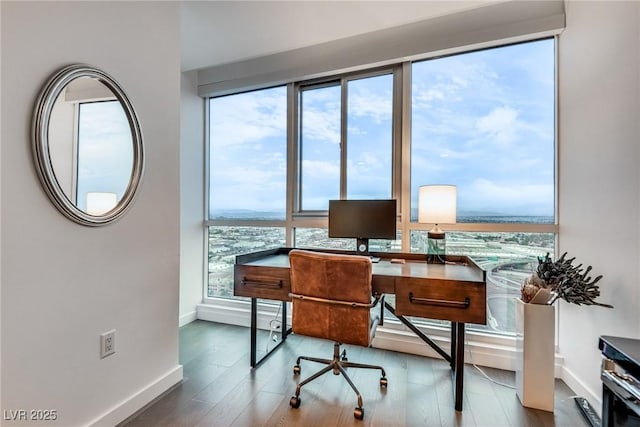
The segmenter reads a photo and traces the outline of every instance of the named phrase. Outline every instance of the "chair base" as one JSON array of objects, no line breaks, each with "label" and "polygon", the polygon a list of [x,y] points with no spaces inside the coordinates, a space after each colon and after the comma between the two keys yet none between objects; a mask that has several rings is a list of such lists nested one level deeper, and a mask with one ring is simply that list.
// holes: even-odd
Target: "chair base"
[{"label": "chair base", "polygon": [[349,362],[346,357],[346,349],[340,354],[340,343],[334,343],[334,351],[332,359],[327,359],[303,356],[298,357],[295,365],[293,369],[295,375],[301,374],[300,361],[305,360],[327,365],[327,366],[299,383],[296,388],[295,394],[290,400],[290,407],[297,408],[300,406],[301,400],[299,396],[302,387],[312,381],[330,371],[335,375],[342,374],[357,396],[357,406],[354,411],[354,418],[362,420],[364,416],[364,411],[362,397],[360,393],[346,372],[345,368],[353,368],[376,369],[381,371],[380,385],[383,389],[387,387],[386,373],[383,367],[377,365],[373,365]]}]

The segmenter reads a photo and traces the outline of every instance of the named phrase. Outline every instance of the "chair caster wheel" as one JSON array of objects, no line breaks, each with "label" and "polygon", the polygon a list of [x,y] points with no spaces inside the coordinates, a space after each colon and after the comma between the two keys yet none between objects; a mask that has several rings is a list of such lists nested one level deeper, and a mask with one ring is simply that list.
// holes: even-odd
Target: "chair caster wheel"
[{"label": "chair caster wheel", "polygon": [[361,407],[356,407],[354,410],[354,418],[358,419],[359,420],[363,420],[364,416],[364,409]]},{"label": "chair caster wheel", "polygon": [[294,376],[295,375],[299,375],[301,371],[301,369],[300,365],[295,365],[293,369]]},{"label": "chair caster wheel", "polygon": [[301,401],[300,397],[294,396],[292,398],[291,396],[290,402],[289,402],[291,407],[294,408],[299,408]]},{"label": "chair caster wheel", "polygon": [[388,382],[386,377],[381,377],[380,382],[380,387],[385,388],[387,388],[388,384]]}]

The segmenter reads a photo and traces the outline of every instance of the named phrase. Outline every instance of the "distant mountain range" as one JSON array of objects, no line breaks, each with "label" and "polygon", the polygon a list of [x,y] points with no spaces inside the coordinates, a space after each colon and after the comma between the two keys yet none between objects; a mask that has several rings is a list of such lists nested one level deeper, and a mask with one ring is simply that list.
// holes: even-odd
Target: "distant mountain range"
[{"label": "distant mountain range", "polygon": [[[509,215],[491,212],[473,211],[465,211],[458,213],[457,222],[462,223],[529,223],[550,224],[554,223],[554,216],[526,215]],[[285,220],[285,213],[282,211],[260,211],[245,209],[228,210],[212,211],[209,218],[213,220],[222,219],[268,220]],[[417,218],[417,212],[414,212],[413,218]]]}]

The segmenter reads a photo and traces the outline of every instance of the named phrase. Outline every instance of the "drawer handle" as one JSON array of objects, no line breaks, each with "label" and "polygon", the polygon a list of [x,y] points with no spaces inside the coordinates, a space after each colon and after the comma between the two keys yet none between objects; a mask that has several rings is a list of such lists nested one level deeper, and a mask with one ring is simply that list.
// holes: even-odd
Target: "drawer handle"
[{"label": "drawer handle", "polygon": [[456,301],[435,299],[423,298],[414,297],[413,292],[409,292],[409,300],[411,303],[427,305],[446,307],[461,308],[465,309],[469,307],[470,303],[470,300],[467,296],[464,301]]},{"label": "drawer handle", "polygon": [[283,286],[283,282],[284,281],[280,280],[276,283],[269,281],[262,281],[258,280],[248,279],[245,276],[240,283],[244,286],[249,286],[265,288],[281,289]]}]

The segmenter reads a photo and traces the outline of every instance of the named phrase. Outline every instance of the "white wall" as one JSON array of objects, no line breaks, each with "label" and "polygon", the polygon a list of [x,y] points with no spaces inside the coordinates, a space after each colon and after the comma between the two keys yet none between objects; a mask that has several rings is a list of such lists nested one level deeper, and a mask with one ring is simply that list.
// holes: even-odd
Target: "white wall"
[{"label": "white wall", "polygon": [[[58,419],[46,425],[72,426],[90,424],[115,425],[183,376],[178,360],[179,232],[180,8],[175,2],[2,2],[1,115],[3,126],[1,136],[1,259],[2,409],[57,409]],[[84,227],[65,219],[45,196],[34,169],[30,145],[30,122],[34,100],[49,75],[63,66],[75,62],[85,62],[106,70],[124,87],[138,113],[144,137],[146,164],[139,195],[125,216],[112,225],[99,228]],[[99,359],[99,334],[116,328],[116,355]]]},{"label": "white wall", "polygon": [[640,2],[589,2],[569,1],[566,6],[567,24],[559,42],[559,101],[560,149],[559,153],[560,211],[560,253],[566,251],[586,265],[593,265],[594,273],[605,275],[600,283],[601,301],[613,304],[615,309],[560,304],[559,351],[565,358],[565,381],[579,394],[585,394],[599,411],[601,406],[600,353],[597,347],[600,334],[640,338],[640,246],[640,133],[638,124],[640,115]]},{"label": "white wall", "polygon": [[202,303],[204,276],[203,254],[204,250],[204,231],[203,227],[204,213],[204,204],[203,200],[204,188],[204,100],[197,95],[197,72],[187,72],[182,74],[181,85],[181,155],[180,160],[181,166],[180,175],[181,199],[180,262],[180,325],[187,323],[196,319],[196,305]]}]

